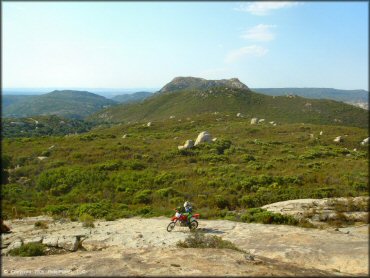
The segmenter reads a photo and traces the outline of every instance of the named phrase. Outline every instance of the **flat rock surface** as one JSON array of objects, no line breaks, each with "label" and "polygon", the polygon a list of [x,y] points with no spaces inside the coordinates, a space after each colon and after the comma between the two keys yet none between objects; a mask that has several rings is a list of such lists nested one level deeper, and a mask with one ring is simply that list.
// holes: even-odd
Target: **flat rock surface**
[{"label": "flat rock surface", "polygon": [[[188,228],[178,226],[170,233],[165,230],[170,220],[164,217],[152,218],[134,218],[111,221],[95,221],[95,228],[86,228],[77,222],[56,222],[46,216],[5,222],[11,228],[12,233],[2,235],[3,247],[16,241],[40,238],[50,243],[58,238],[81,238],[83,250],[64,254],[28,258],[3,256],[2,267],[2,274],[11,275],[89,275],[111,275],[115,276],[134,275],[195,275],[238,275],[245,276],[298,275],[302,276],[315,275],[368,275],[368,236],[369,226],[365,225],[334,230],[309,229],[284,225],[270,225],[234,222],[225,220],[199,220],[199,229],[210,235],[217,235],[234,243],[240,248],[251,254],[254,260],[246,258],[246,254],[232,250],[220,249],[183,249],[175,247],[177,242],[184,239],[190,234]],[[34,223],[39,220],[47,221],[49,229],[34,229]]]}]

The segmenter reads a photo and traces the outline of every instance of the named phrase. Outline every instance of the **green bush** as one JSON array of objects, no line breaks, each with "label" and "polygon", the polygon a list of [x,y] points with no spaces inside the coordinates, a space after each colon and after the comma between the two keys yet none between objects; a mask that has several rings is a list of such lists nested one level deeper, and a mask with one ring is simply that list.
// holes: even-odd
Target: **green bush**
[{"label": "green bush", "polygon": [[141,191],[140,191],[135,194],[133,198],[133,203],[136,204],[149,204],[151,201],[151,193],[152,191],[148,189],[146,189]]},{"label": "green bush", "polygon": [[246,211],[246,213],[241,216],[241,220],[248,223],[253,222],[261,223],[266,224],[281,224],[296,225],[300,222],[291,216],[284,215],[277,213],[270,212],[261,208],[251,208]]},{"label": "green bush", "polygon": [[37,221],[36,223],[35,221],[35,225],[34,223],[35,228],[48,229],[48,227],[47,223],[41,221]]},{"label": "green bush", "polygon": [[245,252],[237,247],[236,245],[229,241],[225,240],[218,236],[213,235],[211,236],[207,236],[200,232],[196,231],[195,231],[183,241],[179,241],[176,245],[178,246],[176,247],[187,248],[207,248],[226,249],[230,249],[235,250],[241,252]]},{"label": "green bush", "polygon": [[21,247],[10,250],[9,254],[12,256],[30,257],[35,256],[40,256],[45,255],[46,250],[46,246],[40,243],[29,243],[21,246]]},{"label": "green bush", "polygon": [[79,218],[79,221],[82,222],[83,227],[87,227],[94,228],[94,219],[95,221],[94,217],[86,213],[82,214]]},{"label": "green bush", "polygon": [[86,214],[90,215],[96,218],[102,218],[106,216],[110,211],[111,207],[111,205],[112,204],[100,202],[102,203],[88,203],[82,204],[77,208],[76,213],[79,216]]}]

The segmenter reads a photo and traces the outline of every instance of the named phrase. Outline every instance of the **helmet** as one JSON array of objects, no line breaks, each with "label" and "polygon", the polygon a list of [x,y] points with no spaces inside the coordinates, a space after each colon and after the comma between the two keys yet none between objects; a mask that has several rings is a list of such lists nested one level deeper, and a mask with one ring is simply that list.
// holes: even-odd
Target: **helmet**
[{"label": "helmet", "polygon": [[192,206],[191,205],[191,203],[187,201],[184,203],[184,207]]}]

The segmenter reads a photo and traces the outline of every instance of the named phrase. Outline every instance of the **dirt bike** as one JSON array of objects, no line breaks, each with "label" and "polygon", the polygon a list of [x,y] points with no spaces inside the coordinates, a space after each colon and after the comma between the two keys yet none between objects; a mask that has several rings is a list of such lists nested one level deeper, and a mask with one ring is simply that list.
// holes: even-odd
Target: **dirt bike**
[{"label": "dirt bike", "polygon": [[186,215],[180,214],[175,208],[176,213],[175,214],[171,219],[171,221],[168,225],[167,227],[167,231],[170,232],[175,228],[175,226],[179,224],[180,226],[184,227],[188,226],[190,230],[194,230],[198,227],[198,223],[196,219],[199,219],[200,215],[201,214],[193,214],[195,215],[190,214],[190,217],[189,222]]}]

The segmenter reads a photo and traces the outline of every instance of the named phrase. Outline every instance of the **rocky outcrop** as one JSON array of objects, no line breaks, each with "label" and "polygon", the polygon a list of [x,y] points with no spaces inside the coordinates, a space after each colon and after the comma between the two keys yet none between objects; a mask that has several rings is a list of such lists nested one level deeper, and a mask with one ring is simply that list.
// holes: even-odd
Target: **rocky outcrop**
[{"label": "rocky outcrop", "polygon": [[[42,218],[50,223],[46,231],[33,229],[35,221],[41,219],[40,217],[6,222],[13,227],[13,233],[2,235],[2,243],[8,243],[20,247],[23,241],[41,236],[44,244],[51,246],[63,246],[74,251],[76,238],[82,247],[88,251],[80,251],[57,255],[28,258],[2,256],[2,270],[9,270],[67,269],[68,271],[59,275],[70,275],[78,272],[91,276],[101,274],[114,275],[120,273],[163,275],[185,274],[190,275],[251,275],[302,275],[368,275],[368,225],[335,229],[310,229],[284,225],[269,225],[218,220],[207,220],[199,219],[199,230],[208,235],[216,235],[232,242],[247,253],[223,249],[181,249],[176,247],[177,241],[185,239],[190,233],[186,227],[177,227],[170,233],[165,230],[170,220],[166,217],[121,219],[113,221],[95,221],[95,228],[83,228],[81,223],[73,222],[58,223],[47,217]],[[70,242],[64,244],[59,242],[59,239]]]},{"label": "rocky outcrop", "polygon": [[220,87],[220,86],[224,87],[249,90],[247,86],[241,82],[236,78],[217,80],[207,80],[202,78],[188,77],[177,77],[163,87],[159,92],[161,93],[174,91],[186,89],[205,89],[203,90],[209,89],[213,87]]},{"label": "rocky outcrop", "polygon": [[366,138],[361,142],[361,145],[365,145],[369,144],[369,141],[370,137]]},{"label": "rocky outcrop", "polygon": [[178,146],[178,149],[181,150],[185,149],[189,149],[193,147],[194,147],[194,141],[192,140],[186,140],[185,144],[182,146]]},{"label": "rocky outcrop", "polygon": [[195,142],[194,146],[196,146],[202,143],[208,142],[212,142],[212,138],[211,134],[206,131],[204,131],[200,133],[199,134]]},{"label": "rocky outcrop", "polygon": [[266,205],[261,207],[269,211],[286,215],[290,215],[298,219],[305,219],[316,225],[320,226],[324,225],[326,221],[351,221],[367,223],[368,211],[367,204],[369,200],[369,196],[365,196],[361,197],[335,198],[313,199],[306,199],[290,200]]},{"label": "rocky outcrop", "polygon": [[250,123],[251,125],[258,124],[258,118],[252,118]]}]

